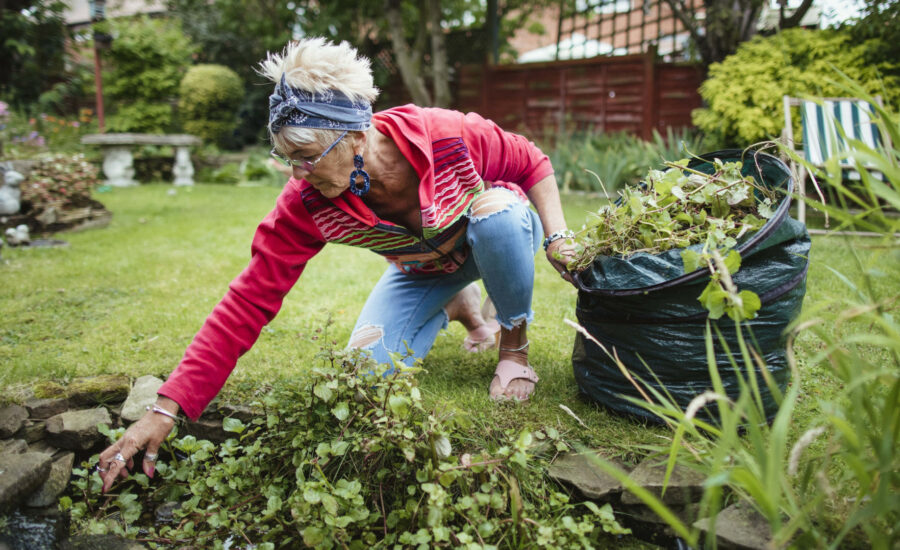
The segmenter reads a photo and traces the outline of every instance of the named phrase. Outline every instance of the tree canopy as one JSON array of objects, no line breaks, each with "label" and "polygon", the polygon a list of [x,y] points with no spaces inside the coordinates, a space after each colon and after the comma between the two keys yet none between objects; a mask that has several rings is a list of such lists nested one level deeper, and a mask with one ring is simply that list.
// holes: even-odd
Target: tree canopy
[{"label": "tree canopy", "polygon": [[63,78],[65,68],[64,57],[67,33],[62,14],[66,4],[62,1],[20,0],[1,0],[0,5],[0,71],[0,95],[16,108],[21,108],[36,102],[41,94],[53,84]]}]

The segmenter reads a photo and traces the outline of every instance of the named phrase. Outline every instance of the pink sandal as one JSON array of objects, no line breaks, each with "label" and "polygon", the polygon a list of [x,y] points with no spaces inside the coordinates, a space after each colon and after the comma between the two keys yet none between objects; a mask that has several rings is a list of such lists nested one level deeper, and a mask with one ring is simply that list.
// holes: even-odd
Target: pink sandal
[{"label": "pink sandal", "polygon": [[495,376],[499,378],[500,388],[505,392],[493,398],[490,398],[496,402],[510,400],[527,401],[528,397],[521,400],[513,396],[509,396],[505,394],[506,389],[511,381],[518,379],[523,379],[528,380],[536,384],[540,380],[531,366],[525,366],[508,359],[500,360],[495,370]]}]

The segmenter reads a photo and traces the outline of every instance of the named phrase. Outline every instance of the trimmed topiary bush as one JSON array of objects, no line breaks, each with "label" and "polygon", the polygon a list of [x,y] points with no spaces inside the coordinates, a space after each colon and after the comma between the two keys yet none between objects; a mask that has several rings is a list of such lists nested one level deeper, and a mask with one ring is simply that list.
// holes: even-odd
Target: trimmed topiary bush
[{"label": "trimmed topiary bush", "polygon": [[848,34],[829,30],[814,31],[791,28],[771,37],[758,37],[741,45],[736,53],[721,62],[710,66],[709,77],[699,89],[708,107],[693,111],[693,122],[711,139],[720,145],[742,147],[779,136],[783,127],[782,96],[841,96],[840,89],[829,82],[837,78],[836,68],[861,84],[868,92],[881,95],[886,102],[895,103],[900,99],[900,83],[896,77],[883,75],[896,67],[895,62],[872,63],[870,53],[878,44],[878,39],[855,43]]},{"label": "trimmed topiary bush", "polygon": [[237,112],[244,95],[243,83],[237,73],[222,65],[202,64],[190,68],[181,82],[179,108],[184,130],[200,137],[209,143],[221,144],[238,125]]}]

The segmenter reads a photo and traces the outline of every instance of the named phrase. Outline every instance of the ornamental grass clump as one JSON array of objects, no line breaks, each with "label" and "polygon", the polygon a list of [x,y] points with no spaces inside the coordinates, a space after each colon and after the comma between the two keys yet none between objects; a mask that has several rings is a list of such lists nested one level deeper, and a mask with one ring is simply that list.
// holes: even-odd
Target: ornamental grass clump
[{"label": "ornamental grass clump", "polygon": [[[412,375],[421,369],[405,367],[398,358],[393,375],[358,350],[323,350],[324,362],[303,379],[286,380],[258,391],[257,417],[247,424],[227,418],[223,427],[235,436],[220,445],[172,434],[164,445],[154,481],[141,474],[102,496],[100,476],[87,468],[75,470],[74,495],[62,498],[61,507],[71,510],[73,530],[84,533],[119,533],[160,548],[221,547],[230,540],[241,547],[262,549],[310,547],[325,548],[417,547],[520,548],[592,548],[601,539],[629,533],[618,524],[609,505],[575,504],[544,473],[554,454],[571,449],[556,429],[549,427],[533,431],[501,431],[485,434],[473,429],[470,414],[446,405],[428,409]],[[170,522],[154,524],[151,512],[166,503],[178,503]],[[122,431],[108,431],[113,439]]]}]

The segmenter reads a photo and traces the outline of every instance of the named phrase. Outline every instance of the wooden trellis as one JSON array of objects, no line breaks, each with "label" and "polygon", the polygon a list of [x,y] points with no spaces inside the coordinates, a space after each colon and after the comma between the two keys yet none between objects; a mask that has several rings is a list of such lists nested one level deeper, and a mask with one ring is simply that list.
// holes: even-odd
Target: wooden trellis
[{"label": "wooden trellis", "polygon": [[[680,61],[689,59],[689,34],[664,0],[561,0],[557,51],[558,59],[570,59],[603,55],[623,55],[643,53],[654,47],[664,61]],[[699,4],[699,0],[686,0],[687,5]]]}]

